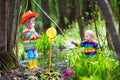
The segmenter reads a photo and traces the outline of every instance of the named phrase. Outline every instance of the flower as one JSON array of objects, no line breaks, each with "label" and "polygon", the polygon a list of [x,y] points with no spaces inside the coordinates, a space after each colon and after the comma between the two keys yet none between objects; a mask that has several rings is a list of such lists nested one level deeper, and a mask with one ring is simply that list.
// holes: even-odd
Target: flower
[{"label": "flower", "polygon": [[73,78],[75,75],[75,73],[73,69],[71,68],[70,68],[66,70],[63,74],[66,79],[68,79],[72,76]]}]

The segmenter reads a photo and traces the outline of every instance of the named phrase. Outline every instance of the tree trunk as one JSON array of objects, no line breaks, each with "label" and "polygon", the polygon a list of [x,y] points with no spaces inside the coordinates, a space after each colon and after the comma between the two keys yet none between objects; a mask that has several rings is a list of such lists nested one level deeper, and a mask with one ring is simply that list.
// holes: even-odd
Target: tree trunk
[{"label": "tree trunk", "polygon": [[[67,4],[66,6],[66,0],[58,0],[58,4],[59,12],[59,25],[62,30],[66,29],[67,27],[65,22],[66,12],[67,9],[66,8]],[[58,33],[60,33],[60,31],[57,27]]]},{"label": "tree trunk", "polygon": [[[0,29],[1,27],[0,32],[0,37],[1,35],[0,40],[0,59],[1,67],[4,67],[1,69],[7,68],[5,69],[10,68],[12,68],[16,66],[17,62],[16,60],[17,60],[14,53],[15,43],[15,37],[17,33],[17,26],[14,24],[19,23],[15,21],[17,21],[14,17],[16,16],[18,12],[14,12],[17,10],[20,10],[18,9],[15,10],[15,4],[16,0],[2,0],[0,3]],[[17,4],[16,4],[17,6],[19,5]],[[19,1],[21,0],[17,0]]]},{"label": "tree trunk", "polygon": [[[1,0],[0,5],[0,28],[1,26],[0,33],[0,52],[7,52],[7,35],[5,31],[6,30],[8,30],[6,28],[8,27],[6,26],[5,22],[6,24],[5,19],[5,14],[6,10],[5,9],[5,1],[3,0]],[[3,28],[3,26],[4,26],[4,27]]]},{"label": "tree trunk", "polygon": [[57,3],[57,0],[52,0],[52,8],[53,12],[52,12],[54,15],[58,17],[58,12],[56,7]]},{"label": "tree trunk", "polygon": [[82,14],[80,8],[80,1],[78,0],[73,0],[76,2],[74,2],[75,4],[76,9],[75,7],[75,9],[76,13],[75,11],[76,15],[76,18],[79,25],[79,31],[81,39],[82,41],[84,37],[84,24],[82,18]]},{"label": "tree trunk", "polygon": [[91,8],[92,10],[90,2],[92,0],[83,0],[83,7],[82,12],[84,19],[85,22],[90,22],[88,21],[92,19],[92,15],[91,12],[92,14]]},{"label": "tree trunk", "polygon": [[32,11],[33,10],[32,7],[32,1],[30,0],[26,0],[26,1],[28,4],[27,11],[30,10]]},{"label": "tree trunk", "polygon": [[109,47],[110,50],[113,50],[113,45],[112,44],[110,35],[108,31],[108,26],[107,28],[108,25],[106,23],[106,33],[107,43]]},{"label": "tree trunk", "polygon": [[[76,18],[76,6],[75,1],[77,0],[71,0],[70,6],[68,6],[67,14],[68,20],[68,22],[69,20],[68,25],[70,24],[71,26],[72,22],[75,22]],[[73,14],[74,14],[74,15],[73,16]]]},{"label": "tree trunk", "polygon": [[108,26],[107,25],[108,29],[108,30],[111,36],[114,47],[119,61],[120,59],[120,39],[118,35],[116,30],[114,21],[112,13],[112,11],[109,4],[107,0],[98,0],[98,2],[102,12],[103,12],[103,15],[105,19],[106,23]]},{"label": "tree trunk", "polygon": [[119,25],[118,29],[119,35],[120,37],[120,0],[117,0],[118,6],[118,19]]},{"label": "tree trunk", "polygon": [[[43,26],[45,32],[50,26],[51,28],[51,23],[49,19],[43,14],[42,13],[43,19],[42,17],[43,21]],[[49,0],[43,0],[41,1],[42,5],[42,9],[49,15],[50,14],[49,7]]]}]

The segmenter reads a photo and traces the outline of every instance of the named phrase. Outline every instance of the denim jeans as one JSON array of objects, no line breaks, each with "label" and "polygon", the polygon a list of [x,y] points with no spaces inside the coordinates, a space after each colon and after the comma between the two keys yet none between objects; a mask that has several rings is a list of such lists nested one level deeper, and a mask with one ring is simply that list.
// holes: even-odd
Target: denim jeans
[{"label": "denim jeans", "polygon": [[27,52],[28,60],[32,60],[37,59],[38,55],[37,54],[37,50],[27,50]]}]

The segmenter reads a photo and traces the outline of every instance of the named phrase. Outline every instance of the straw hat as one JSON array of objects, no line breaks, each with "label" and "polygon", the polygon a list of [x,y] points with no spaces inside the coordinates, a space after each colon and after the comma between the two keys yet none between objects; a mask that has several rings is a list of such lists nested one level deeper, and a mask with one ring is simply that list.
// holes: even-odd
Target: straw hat
[{"label": "straw hat", "polygon": [[25,21],[32,17],[33,17],[37,18],[39,14],[35,12],[29,11],[27,11],[27,12],[23,14],[21,22],[21,24],[24,24]]}]

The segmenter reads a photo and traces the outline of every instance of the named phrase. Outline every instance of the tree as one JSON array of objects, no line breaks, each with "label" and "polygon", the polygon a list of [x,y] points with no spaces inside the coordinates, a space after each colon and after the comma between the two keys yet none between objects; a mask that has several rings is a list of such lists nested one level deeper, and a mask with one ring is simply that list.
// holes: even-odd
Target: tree
[{"label": "tree", "polygon": [[0,40],[0,61],[1,65],[0,68],[5,69],[11,68],[17,66],[17,61],[14,51],[16,45],[15,45],[16,43],[16,38],[17,30],[18,26],[17,28],[18,21],[17,23],[18,19],[18,16],[17,16],[19,12],[20,1],[22,0],[16,0],[18,1],[14,0],[1,0],[0,5],[0,29],[1,27],[0,32],[0,37],[1,35]]},{"label": "tree", "polygon": [[108,31],[108,26],[107,28],[108,25],[106,23],[106,33],[107,43],[108,45],[110,50],[113,50],[113,46],[111,41],[111,37]]},{"label": "tree", "polygon": [[[58,0],[58,4],[59,12],[59,25],[62,30],[65,29],[66,29],[65,17],[67,17],[66,14],[67,7],[66,9],[67,5],[66,4],[66,0]],[[59,29],[58,32],[60,32]],[[57,27],[57,29],[58,29],[58,28]]]},{"label": "tree", "polygon": [[[43,26],[45,32],[51,25],[51,23],[50,20],[45,16],[47,15],[42,14],[43,19],[42,17],[43,21]],[[42,5],[42,9],[49,15],[50,14],[49,7],[49,0],[41,0]]]},{"label": "tree", "polygon": [[91,16],[92,10],[91,12],[92,7],[91,9],[91,3],[90,5],[91,0],[83,0],[83,3],[82,14],[84,17],[85,22],[87,22],[92,19],[92,14]]},{"label": "tree", "polygon": [[28,4],[27,8],[27,12],[29,10],[32,10],[32,1],[30,0],[26,0],[26,4]]},{"label": "tree", "polygon": [[119,36],[120,34],[120,0],[117,0],[118,12],[118,16],[119,28]]},{"label": "tree", "polygon": [[[70,3],[71,1],[70,6],[68,6],[67,14],[68,20],[69,22],[67,23],[71,25],[73,21],[74,23],[76,19],[76,6],[75,2],[77,2],[75,0],[71,0]],[[73,14],[74,14],[74,15],[73,16]]]},{"label": "tree", "polygon": [[80,5],[78,4],[80,4],[79,0],[73,0],[75,1],[76,11],[76,18],[79,25],[79,31],[81,39],[82,40],[83,40],[84,34],[84,24],[82,18],[82,13],[80,9]]},{"label": "tree", "polygon": [[111,36],[113,44],[114,47],[119,61],[120,61],[120,39],[117,33],[115,26],[114,19],[112,13],[112,11],[109,4],[107,0],[98,0],[98,2],[102,12],[103,12],[103,15],[104,17],[108,28],[107,28]]}]

